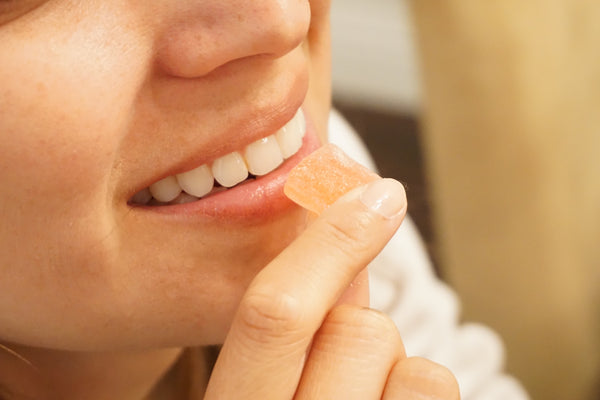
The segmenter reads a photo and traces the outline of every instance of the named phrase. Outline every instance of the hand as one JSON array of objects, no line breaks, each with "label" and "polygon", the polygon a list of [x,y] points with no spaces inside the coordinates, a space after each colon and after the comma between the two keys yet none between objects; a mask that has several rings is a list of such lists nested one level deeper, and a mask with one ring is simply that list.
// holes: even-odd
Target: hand
[{"label": "hand", "polygon": [[[423,359],[406,358],[399,333],[391,320],[379,312],[354,304],[338,304],[339,300],[351,283],[384,246],[399,226],[406,211],[405,191],[397,181],[382,179],[367,186],[353,190],[335,203],[273,261],[258,274],[243,297],[212,374],[205,400],[272,399],[425,399],[430,398],[454,400],[459,399],[458,389],[453,376],[444,368]],[[360,299],[361,295],[349,295],[345,293],[344,298]],[[367,288],[364,284],[358,287],[359,292]]]}]

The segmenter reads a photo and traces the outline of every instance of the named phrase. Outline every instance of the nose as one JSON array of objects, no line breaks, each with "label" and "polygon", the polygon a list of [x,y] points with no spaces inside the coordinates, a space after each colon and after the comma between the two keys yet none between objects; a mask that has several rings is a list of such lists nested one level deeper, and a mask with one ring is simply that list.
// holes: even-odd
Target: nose
[{"label": "nose", "polygon": [[232,61],[254,56],[280,57],[295,48],[302,42],[308,31],[311,11],[308,0],[197,0],[172,2],[165,0],[171,4],[177,4],[161,22],[162,32],[157,40],[157,63],[166,73],[183,78],[192,78],[206,75],[219,67]]}]

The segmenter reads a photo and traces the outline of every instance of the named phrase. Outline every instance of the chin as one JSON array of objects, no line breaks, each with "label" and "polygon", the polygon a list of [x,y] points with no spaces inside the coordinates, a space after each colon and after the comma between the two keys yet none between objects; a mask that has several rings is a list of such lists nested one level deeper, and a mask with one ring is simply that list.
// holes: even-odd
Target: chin
[{"label": "chin", "polygon": [[[113,301],[105,304],[102,311],[107,316],[100,318],[112,321],[110,325],[104,324],[95,331],[95,338],[107,338],[105,346],[135,348],[184,347],[222,344],[225,339],[240,301],[254,278],[265,267],[306,228],[307,212],[291,203],[286,210],[256,223],[238,223],[230,225],[217,220],[198,229],[192,227],[179,234],[174,232],[161,238],[137,236],[135,242],[120,260],[128,272],[119,277],[120,286],[113,293]],[[100,342],[91,346],[103,346]]]}]

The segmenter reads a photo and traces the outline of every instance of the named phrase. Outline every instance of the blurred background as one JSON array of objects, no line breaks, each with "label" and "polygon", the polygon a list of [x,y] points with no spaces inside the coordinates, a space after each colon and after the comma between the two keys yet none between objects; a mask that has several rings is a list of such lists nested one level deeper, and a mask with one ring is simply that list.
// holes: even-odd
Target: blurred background
[{"label": "blurred background", "polygon": [[417,61],[412,22],[407,2],[403,0],[373,0],[367,3],[360,0],[333,1],[332,12],[333,96],[335,106],[359,133],[375,157],[379,169],[382,175],[395,178],[403,182],[410,192],[411,202],[411,214],[420,230],[434,259],[435,257],[429,200],[427,194],[418,120],[421,97]]},{"label": "blurred background", "polygon": [[357,130],[372,153],[382,174],[406,183],[410,213],[423,236],[440,277],[456,289],[462,301],[464,319],[486,323],[501,334],[507,347],[507,369],[524,383],[534,400],[600,400],[600,245],[600,156],[600,3],[580,0],[482,2],[475,0],[418,0],[411,4],[404,0],[333,0],[332,24],[334,105]]},{"label": "blurred background", "polygon": [[434,260],[436,252],[433,237],[434,233],[431,220],[430,200],[427,193],[426,176],[419,132],[419,114],[421,94],[413,27],[408,3],[403,0],[372,0],[368,3],[361,0],[332,1],[332,14],[333,97],[335,106],[359,133],[374,157],[381,174],[402,181],[409,190],[411,215],[421,232]]}]

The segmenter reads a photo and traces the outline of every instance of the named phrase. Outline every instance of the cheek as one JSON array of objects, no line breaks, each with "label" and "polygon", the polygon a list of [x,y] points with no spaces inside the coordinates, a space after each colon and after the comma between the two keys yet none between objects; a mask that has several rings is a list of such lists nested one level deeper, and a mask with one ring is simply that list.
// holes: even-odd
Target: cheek
[{"label": "cheek", "polygon": [[7,240],[21,239],[20,246],[26,248],[33,239],[47,236],[47,240],[38,240],[37,247],[60,239],[64,235],[70,235],[86,224],[102,230],[106,221],[92,221],[107,210],[110,177],[115,167],[114,153],[118,144],[120,116],[108,104],[108,98],[83,76],[68,66],[77,62],[66,57],[63,63],[46,63],[44,50],[35,44],[42,42],[33,40],[18,47],[3,47],[0,59],[7,60],[0,68],[0,80],[3,84],[0,91],[0,177],[2,181],[0,207],[0,215],[4,222],[1,232]]},{"label": "cheek", "polygon": [[[49,2],[37,10],[0,28],[0,83],[0,172],[1,186],[0,215],[4,221],[0,234],[21,232],[22,238],[37,237],[47,231],[49,240],[76,233],[101,237],[110,229],[111,184],[118,173],[119,161],[115,155],[129,124],[128,117],[143,70],[130,60],[144,59],[139,52],[124,50],[120,43],[137,43],[130,33],[122,33],[121,24],[110,10],[79,10],[68,2]],[[56,14],[62,17],[59,25],[55,19]]]},{"label": "cheek", "polygon": [[[115,155],[120,142],[128,127],[128,117],[144,72],[142,63],[145,46],[134,30],[126,31],[127,21],[120,21],[121,15],[108,7],[76,6],[67,2],[50,2],[6,26],[0,26],[0,80],[2,84],[0,88],[0,172],[3,176],[3,182],[10,182],[10,190],[25,195],[25,202],[35,197],[43,197],[46,203],[54,198],[65,200],[105,189],[110,176],[117,166]],[[55,19],[60,15],[60,23]]]},{"label": "cheek", "polygon": [[[76,299],[84,298],[91,285],[86,282],[106,280],[108,274],[97,266],[104,264],[112,244],[109,238],[115,224],[112,209],[112,185],[119,163],[115,155],[128,124],[127,114],[133,102],[138,76],[143,76],[123,57],[122,49],[105,45],[111,35],[100,35],[92,30],[68,31],[76,25],[65,12],[60,24],[50,20],[29,21],[25,18],[0,28],[0,143],[0,275],[0,336],[17,323],[27,324],[25,315],[39,314],[46,321],[57,316],[43,313],[54,305],[46,304],[62,292],[67,300],[79,304]],[[130,54],[133,59],[140,59],[139,55]]]},{"label": "cheek", "polygon": [[305,51],[310,62],[310,84],[308,96],[309,102],[309,108],[319,132],[321,141],[326,143],[327,139],[327,131],[329,112],[331,104],[331,47],[329,10],[330,12],[330,1],[311,1],[312,18],[310,32],[305,47]]}]

